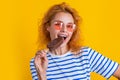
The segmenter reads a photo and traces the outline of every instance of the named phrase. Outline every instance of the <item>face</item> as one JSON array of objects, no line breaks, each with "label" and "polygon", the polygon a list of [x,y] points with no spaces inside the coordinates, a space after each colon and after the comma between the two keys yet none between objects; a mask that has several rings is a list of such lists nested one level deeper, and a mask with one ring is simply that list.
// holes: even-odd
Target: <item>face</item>
[{"label": "face", "polygon": [[54,40],[55,38],[62,37],[64,38],[64,43],[63,41],[62,46],[68,45],[67,44],[71,38],[74,30],[76,26],[75,27],[74,20],[71,14],[63,12],[59,12],[61,13],[57,13],[54,18],[51,22],[51,24],[47,29],[50,33],[51,40]]}]

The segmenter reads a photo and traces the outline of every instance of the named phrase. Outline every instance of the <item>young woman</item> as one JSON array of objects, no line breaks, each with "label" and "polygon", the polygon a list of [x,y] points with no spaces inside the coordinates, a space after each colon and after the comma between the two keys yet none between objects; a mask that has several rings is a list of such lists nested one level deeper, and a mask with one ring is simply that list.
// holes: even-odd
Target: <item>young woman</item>
[{"label": "young woman", "polygon": [[43,38],[39,37],[39,39],[43,39],[43,44],[47,45],[49,42],[59,37],[63,37],[64,39],[62,43],[57,49],[51,51],[44,49],[46,50],[41,50],[37,52],[35,56],[30,62],[30,67],[32,75],[33,80],[90,80],[90,72],[95,72],[103,76],[108,79],[109,78],[113,75],[114,76],[119,79],[120,79],[120,67],[118,63],[113,61],[97,52],[89,47],[85,47],[78,43],[80,40],[80,27],[81,19],[80,17],[75,10],[66,4],[64,3],[60,3],[62,4],[55,5],[51,7],[45,15],[39,28],[40,35],[42,30],[44,36]]}]

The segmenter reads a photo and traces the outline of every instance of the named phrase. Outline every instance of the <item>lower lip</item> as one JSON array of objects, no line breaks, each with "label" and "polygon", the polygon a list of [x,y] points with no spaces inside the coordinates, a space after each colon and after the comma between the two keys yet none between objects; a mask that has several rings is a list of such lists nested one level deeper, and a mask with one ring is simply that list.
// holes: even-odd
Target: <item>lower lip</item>
[{"label": "lower lip", "polygon": [[63,40],[65,41],[64,42],[68,39],[67,38]]}]

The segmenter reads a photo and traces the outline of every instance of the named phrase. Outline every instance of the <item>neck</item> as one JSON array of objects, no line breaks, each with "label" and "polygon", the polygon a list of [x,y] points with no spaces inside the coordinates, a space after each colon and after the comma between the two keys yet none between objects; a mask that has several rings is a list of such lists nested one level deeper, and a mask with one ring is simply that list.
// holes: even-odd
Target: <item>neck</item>
[{"label": "neck", "polygon": [[62,46],[64,47],[60,47],[56,49],[53,51],[51,52],[54,53],[56,55],[62,55],[66,53],[66,51],[67,53],[69,49],[68,46]]}]

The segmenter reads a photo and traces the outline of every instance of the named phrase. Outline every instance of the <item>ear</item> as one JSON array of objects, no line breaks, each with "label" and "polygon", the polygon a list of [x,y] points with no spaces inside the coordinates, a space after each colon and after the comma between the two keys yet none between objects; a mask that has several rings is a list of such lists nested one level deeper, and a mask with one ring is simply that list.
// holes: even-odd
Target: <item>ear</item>
[{"label": "ear", "polygon": [[47,27],[47,31],[50,31],[50,27]]},{"label": "ear", "polygon": [[51,26],[47,26],[47,31],[50,32],[51,30]]}]

